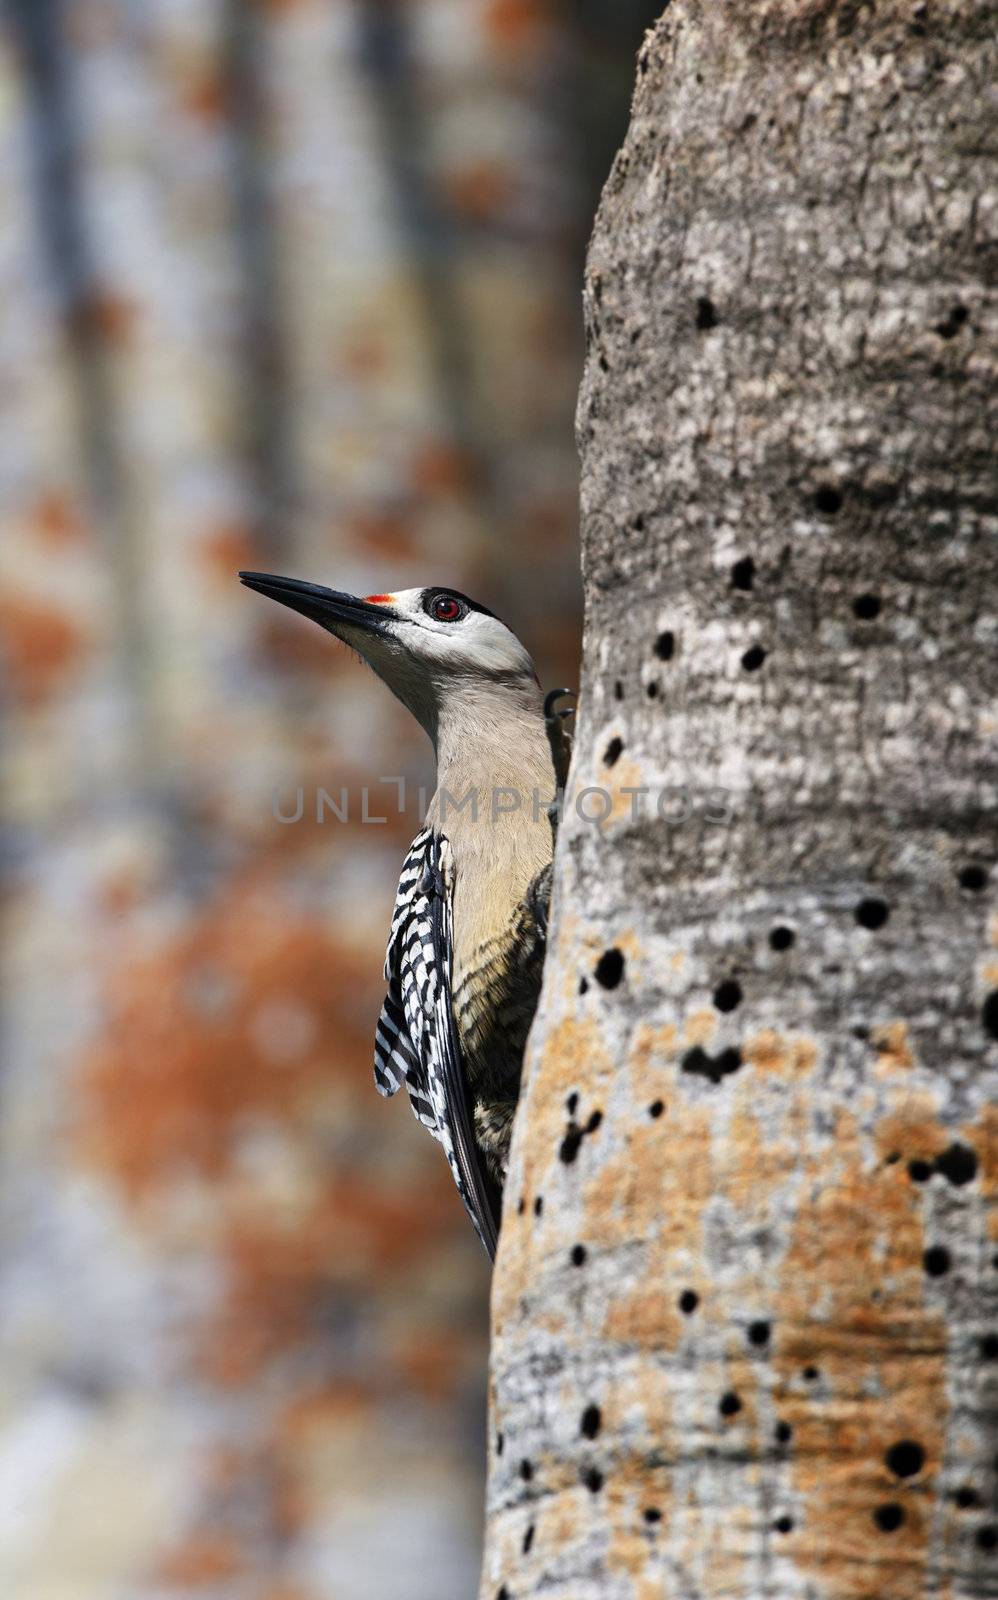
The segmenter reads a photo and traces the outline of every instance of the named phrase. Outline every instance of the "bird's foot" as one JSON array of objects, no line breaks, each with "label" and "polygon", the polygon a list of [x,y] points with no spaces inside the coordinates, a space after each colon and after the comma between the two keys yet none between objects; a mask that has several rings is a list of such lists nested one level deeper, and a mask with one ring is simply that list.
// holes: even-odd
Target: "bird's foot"
[{"label": "bird's foot", "polygon": [[535,876],[528,887],[525,897],[525,902],[541,939],[546,941],[548,926],[553,866],[553,862],[548,862]]},{"label": "bird's foot", "polygon": [[572,738],[565,725],[566,719],[575,715],[575,705],[557,709],[557,703],[563,696],[570,696],[573,700],[577,698],[574,691],[566,688],[559,688],[549,692],[544,698],[544,712],[546,729],[550,746],[556,786],[555,797],[547,811],[552,833],[552,839],[556,844],[561,804],[566,786],[572,749]]},{"label": "bird's foot", "polygon": [[474,1112],[475,1136],[492,1178],[501,1187],[505,1184],[513,1122],[517,1103],[514,1099],[477,1103]]}]

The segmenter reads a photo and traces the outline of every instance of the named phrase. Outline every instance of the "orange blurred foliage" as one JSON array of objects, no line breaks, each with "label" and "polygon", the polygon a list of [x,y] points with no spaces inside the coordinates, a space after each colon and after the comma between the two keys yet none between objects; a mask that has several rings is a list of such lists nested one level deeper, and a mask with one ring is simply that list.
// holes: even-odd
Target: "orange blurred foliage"
[{"label": "orange blurred foliage", "polygon": [[248,1112],[286,1113],[306,1086],[347,1078],[358,1081],[370,1072],[370,1023],[358,1024],[344,998],[358,990],[365,974],[320,922],[281,909],[275,898],[236,889],[201,914],[194,924],[155,953],[120,965],[111,975],[104,1032],[82,1065],[83,1094],[78,1136],[85,1158],[113,1176],[134,1198],[185,1168],[213,1178],[228,1171],[235,1127]]},{"label": "orange blurred foliage", "polygon": [[544,0],[491,0],[484,13],[484,24],[492,41],[505,49],[518,49],[528,47],[539,31],[550,23],[550,9]]},{"label": "orange blurred foliage", "polygon": [[460,216],[471,221],[487,221],[509,203],[513,192],[513,185],[507,172],[495,162],[478,161],[452,171],[446,176],[445,189],[451,205]]},{"label": "orange blurred foliage", "polygon": [[87,342],[94,339],[114,345],[125,346],[131,341],[139,316],[139,308],[135,302],[105,289],[94,289],[80,296],[68,309],[67,325],[71,338]]},{"label": "orange blurred foliage", "polygon": [[414,488],[425,496],[447,496],[467,493],[473,486],[474,475],[471,464],[461,450],[444,440],[433,440],[425,443],[415,450],[410,461],[411,480]]},{"label": "orange blurred foliage", "polygon": [[214,123],[225,120],[230,110],[228,89],[219,71],[206,70],[195,76],[185,86],[181,94],[181,104],[184,111],[201,121]]},{"label": "orange blurred foliage", "polygon": [[155,1576],[157,1583],[169,1588],[207,1588],[235,1575],[244,1569],[244,1563],[235,1537],[212,1533],[193,1535],[164,1556],[158,1566]]},{"label": "orange blurred foliage", "polygon": [[205,531],[199,543],[198,553],[206,569],[214,575],[228,581],[233,580],[240,569],[256,567],[261,558],[251,527],[245,524],[234,521],[219,524]]},{"label": "orange blurred foliage", "polygon": [[69,495],[64,492],[52,489],[43,494],[35,504],[33,521],[39,537],[47,544],[56,549],[78,542],[83,538],[85,530],[84,521]]},{"label": "orange blurred foliage", "polygon": [[417,551],[417,542],[409,514],[401,508],[375,508],[356,511],[350,519],[349,530],[352,537],[373,555],[406,561],[413,560]]},{"label": "orange blurred foliage", "polygon": [[14,700],[26,708],[37,708],[64,686],[71,672],[79,667],[87,649],[87,639],[80,626],[60,609],[8,593],[0,596],[0,633],[9,689]]}]

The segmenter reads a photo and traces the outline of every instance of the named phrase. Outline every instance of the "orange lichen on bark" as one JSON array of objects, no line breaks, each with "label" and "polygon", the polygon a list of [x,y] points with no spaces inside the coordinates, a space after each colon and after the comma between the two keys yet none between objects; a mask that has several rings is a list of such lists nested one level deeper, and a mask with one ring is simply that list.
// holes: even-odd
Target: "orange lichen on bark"
[{"label": "orange lichen on bark", "polygon": [[[587,1187],[584,1203],[585,1215],[599,1239],[611,1245],[636,1240],[648,1242],[657,1252],[653,1265],[661,1265],[656,1256],[682,1249],[685,1259],[694,1259],[700,1247],[700,1213],[713,1188],[709,1114],[705,1108],[686,1105],[680,1101],[673,1104],[668,1115],[638,1122],[618,1154],[605,1163]],[[626,1320],[618,1302],[606,1312],[619,1328]],[[675,1328],[671,1314],[665,1320]],[[658,1282],[652,1273],[647,1281]],[[637,1292],[640,1300],[645,1284]]]},{"label": "orange lichen on bark", "polygon": [[[979,1122],[964,1128],[964,1135],[976,1152],[980,1163],[980,1182],[983,1193],[991,1200],[998,1192],[998,1105],[990,1104],[981,1109]],[[998,1213],[993,1213],[991,1219],[998,1232]]]},{"label": "orange lichen on bark", "polygon": [[[753,1505],[722,1505],[689,1519],[689,1536],[678,1558],[688,1569],[701,1573],[702,1595],[714,1597],[732,1597],[745,1595],[745,1553],[750,1547],[758,1516]],[[750,1478],[758,1475],[749,1469]]]},{"label": "orange lichen on bark", "polygon": [[871,1035],[877,1054],[877,1067],[882,1072],[909,1069],[914,1065],[914,1058],[909,1044],[907,1026],[903,1020],[897,1019],[889,1023],[874,1028]]},{"label": "orange lichen on bark", "polygon": [[665,1324],[671,1323],[675,1330],[679,1320],[670,1313],[663,1290],[657,1287],[636,1289],[622,1297],[616,1297],[607,1309],[602,1331],[607,1339],[652,1350],[660,1348],[666,1335]]},{"label": "orange lichen on bark", "polygon": [[[628,963],[636,962],[642,957],[644,948],[641,940],[633,930],[629,929],[618,930],[614,937],[613,947],[621,952],[627,959]],[[633,969],[629,964],[628,969],[629,977],[633,976]]]},{"label": "orange lichen on bark", "polygon": [[[904,1600],[923,1589],[932,1503],[926,1492],[940,1466],[947,1410],[945,1320],[924,1304],[923,1231],[919,1197],[894,1165],[870,1165],[854,1118],[841,1112],[829,1146],[806,1155],[791,1242],[778,1272],[772,1352],[773,1399],[794,1434],[788,1476],[801,1511],[784,1547],[802,1572],[820,1583],[829,1600],[861,1600],[875,1583],[881,1600]],[[877,1524],[878,1507],[899,1507],[903,1532]],[[903,1443],[916,1470],[892,1470],[889,1451]],[[877,1133],[881,1144],[900,1137],[894,1119]]]},{"label": "orange lichen on bark", "polygon": [[715,1013],[706,1009],[700,1009],[690,1014],[684,1024],[684,1039],[687,1044],[693,1046],[697,1045],[704,1046],[710,1042],[717,1030],[717,1019]]},{"label": "orange lichen on bark", "polygon": [[[605,1411],[610,1430],[617,1431],[614,1418],[621,1418],[629,1427],[639,1420],[647,1440],[660,1445],[672,1436],[673,1420],[673,1394],[670,1376],[662,1366],[642,1361],[623,1366],[609,1397],[605,1400]],[[619,1495],[627,1514],[627,1521],[619,1531],[626,1541],[644,1509],[650,1507],[657,1511],[663,1521],[671,1503],[672,1477],[662,1466],[650,1467],[646,1459],[633,1454],[616,1463],[612,1476],[612,1485]],[[625,1548],[626,1566],[630,1571],[630,1557]]]},{"label": "orange lichen on bark", "polygon": [[765,1029],[748,1039],[743,1048],[744,1060],[761,1072],[788,1079],[801,1079],[813,1070],[817,1060],[817,1047],[813,1041],[803,1037],[783,1036],[771,1029]]},{"label": "orange lichen on bark", "polygon": [[545,1050],[544,1063],[530,1087],[531,1125],[531,1144],[533,1148],[547,1148],[554,1154],[564,1129],[566,1118],[566,1097],[584,1085],[587,1100],[609,1082],[614,1069],[613,1062],[604,1045],[598,1023],[593,1017],[576,1018],[569,1016],[556,1026]]},{"label": "orange lichen on bark", "polygon": [[[641,1595],[641,1577],[650,1578],[649,1561],[654,1559],[650,1544],[650,1530],[642,1521],[643,1506],[649,1501],[649,1471],[642,1466],[639,1470],[633,1460],[615,1470],[604,1492],[606,1497],[603,1510],[608,1526],[607,1566],[612,1573],[624,1574],[639,1586],[634,1593]],[[667,1507],[668,1496],[655,1492],[656,1509],[662,1511]],[[656,1593],[656,1600],[662,1595],[661,1578],[659,1573]]]},{"label": "orange lichen on bark", "polygon": [[673,1024],[654,1025],[641,1022],[636,1029],[630,1050],[629,1061],[630,1082],[637,1103],[642,1103],[643,1096],[664,1087],[664,1081],[661,1076],[662,1069],[675,1061],[678,1051],[677,1031]]},{"label": "orange lichen on bark", "polygon": [[[569,1016],[553,1029],[546,1047],[544,1064],[528,1084],[517,1122],[530,1128],[530,1149],[524,1170],[522,1196],[506,1199],[500,1245],[503,1267],[493,1280],[492,1325],[499,1333],[508,1317],[515,1315],[531,1284],[535,1251],[543,1247],[543,1228],[527,1225],[534,1222],[533,1204],[547,1187],[552,1187],[563,1141],[572,1128],[583,1125],[596,1106],[612,1077],[613,1063],[603,1045],[597,1021],[590,1017],[579,1019]],[[573,1113],[567,1112],[566,1101],[581,1083],[587,1085],[586,1102]],[[524,1201],[522,1212],[516,1204],[519,1197]]]},{"label": "orange lichen on bark", "polygon": [[[688,1274],[699,1251],[701,1213],[713,1189],[709,1112],[675,1097],[657,1114],[647,1110],[618,1149],[587,1187],[583,1212],[595,1235],[605,1247],[637,1240],[648,1246],[647,1268],[631,1293],[614,1299],[604,1312],[602,1336],[647,1348],[674,1347],[680,1324],[674,1296],[667,1291],[679,1263]],[[648,1031],[641,1031],[628,1061],[632,1088],[628,1109],[645,1101],[652,1046]]]},{"label": "orange lichen on bark", "polygon": [[[505,1522],[502,1538],[505,1555],[504,1566],[506,1570],[516,1570],[525,1575],[539,1574],[549,1569],[552,1554],[571,1547],[585,1521],[587,1501],[591,1498],[588,1490],[581,1488],[575,1475],[570,1480],[563,1471],[555,1494],[546,1493],[542,1500],[533,1501],[511,1513]],[[528,1550],[524,1550],[527,1533],[531,1528]]]},{"label": "orange lichen on bark", "polygon": [[794,1169],[797,1153],[794,1129],[799,1102],[796,1096],[786,1105],[779,1129],[760,1106],[755,1085],[744,1078],[736,1090],[732,1109],[721,1144],[725,1156],[716,1160],[717,1193],[730,1202],[744,1223],[760,1228],[772,1225],[782,1192],[781,1186]]},{"label": "orange lichen on bark", "polygon": [[874,1143],[881,1161],[905,1163],[913,1160],[932,1161],[951,1140],[939,1121],[936,1098],[924,1092],[916,1093],[906,1092],[897,1109],[881,1117],[874,1128]]},{"label": "orange lichen on bark", "polygon": [[642,771],[637,763],[629,759],[617,760],[610,769],[603,765],[603,773],[610,771],[613,775],[604,778],[602,785],[610,800],[610,809],[605,820],[605,825],[630,821],[633,817],[635,804],[640,804],[640,796],[623,792],[628,789],[636,790],[642,788]]},{"label": "orange lichen on bark", "polygon": [[[580,1519],[580,1504],[578,1500],[563,1496],[552,1504],[550,1508],[545,1507],[543,1513],[543,1531],[553,1548],[568,1548],[577,1536]],[[535,1543],[540,1536],[540,1526]]]}]

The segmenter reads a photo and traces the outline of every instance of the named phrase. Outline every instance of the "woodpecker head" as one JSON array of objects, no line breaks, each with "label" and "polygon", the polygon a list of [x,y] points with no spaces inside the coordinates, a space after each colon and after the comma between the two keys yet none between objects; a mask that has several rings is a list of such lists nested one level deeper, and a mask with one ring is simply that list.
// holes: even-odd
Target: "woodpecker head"
[{"label": "woodpecker head", "polygon": [[418,588],[360,598],[300,580],[254,572],[240,572],[242,583],[315,621],[359,653],[435,739],[441,712],[450,701],[488,691],[538,694],[537,681],[531,657],[512,631],[490,611],[457,591],[445,588]]}]

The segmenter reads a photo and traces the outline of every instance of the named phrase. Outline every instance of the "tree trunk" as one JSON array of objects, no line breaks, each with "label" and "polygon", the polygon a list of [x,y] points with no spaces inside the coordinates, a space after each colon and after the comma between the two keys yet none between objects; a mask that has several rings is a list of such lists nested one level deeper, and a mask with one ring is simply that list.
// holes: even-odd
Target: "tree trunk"
[{"label": "tree trunk", "polygon": [[574,788],[558,843],[552,944],[516,1128],[493,1297],[492,1429],[483,1597],[795,1596],[849,1600],[998,1595],[996,1384],[998,1380],[998,958],[995,910],[996,546],[994,267],[996,200],[986,189],[994,110],[996,7],[986,1],[676,0],[642,49],[631,127],[605,191],[589,255],[586,296],[589,349],[579,408],[587,626]]}]

